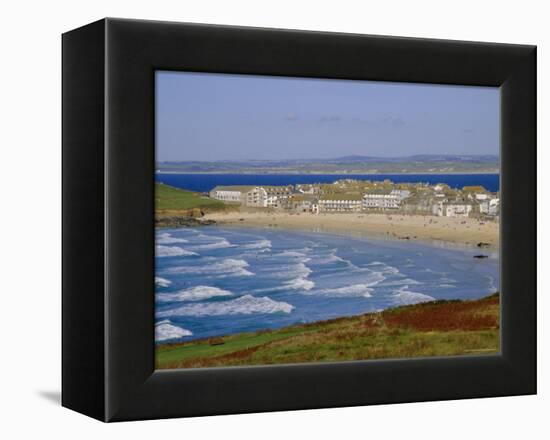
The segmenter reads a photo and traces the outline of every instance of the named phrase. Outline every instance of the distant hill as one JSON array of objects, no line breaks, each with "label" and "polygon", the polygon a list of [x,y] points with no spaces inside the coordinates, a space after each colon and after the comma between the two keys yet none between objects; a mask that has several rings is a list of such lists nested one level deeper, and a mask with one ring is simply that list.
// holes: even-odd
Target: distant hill
[{"label": "distant hill", "polygon": [[400,162],[419,162],[430,163],[447,162],[470,163],[498,163],[499,159],[497,155],[417,155],[398,157],[391,157],[387,158],[368,156],[353,155],[351,156],[346,156],[329,160],[335,162],[387,162],[391,163]]},{"label": "distant hill", "polygon": [[179,161],[159,162],[156,169],[161,172],[201,173],[302,173],[317,174],[332,173],[367,174],[414,173],[499,173],[499,157],[495,155],[416,155],[400,157],[384,157],[352,155],[335,158],[325,159],[318,158],[283,160],[212,161]]}]

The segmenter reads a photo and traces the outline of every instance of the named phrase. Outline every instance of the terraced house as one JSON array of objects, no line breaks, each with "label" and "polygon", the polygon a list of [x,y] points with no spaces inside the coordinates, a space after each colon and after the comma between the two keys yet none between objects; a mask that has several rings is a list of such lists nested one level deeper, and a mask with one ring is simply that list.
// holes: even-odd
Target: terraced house
[{"label": "terraced house", "polygon": [[357,212],[362,210],[363,204],[363,197],[361,193],[336,193],[334,194],[325,194],[320,197],[319,202],[319,211],[324,212]]},{"label": "terraced house", "polygon": [[211,198],[219,200],[228,203],[243,203],[243,194],[249,191],[255,187],[253,186],[244,186],[217,186],[211,190],[209,194]]},{"label": "terraced house", "polygon": [[410,191],[399,189],[371,189],[363,195],[363,207],[366,209],[398,209],[400,206],[402,201],[410,195]]},{"label": "terraced house", "polygon": [[306,194],[294,194],[285,199],[283,206],[285,209],[300,213],[308,213],[319,214],[319,203],[317,197]]},{"label": "terraced house", "polygon": [[245,205],[249,207],[267,207],[267,192],[264,188],[260,187],[255,187],[245,193],[244,198]]},{"label": "terraced house", "polygon": [[281,206],[281,201],[287,198],[292,194],[294,190],[292,185],[284,186],[265,186],[243,185],[238,185],[234,186],[217,186],[209,192],[210,197],[219,200],[229,203],[238,203],[244,206],[262,208],[271,207],[275,208]]},{"label": "terraced house", "polygon": [[463,201],[446,201],[444,202],[440,202],[434,205],[433,214],[438,216],[455,217],[469,217],[474,210],[474,206],[471,202]]},{"label": "terraced house", "polygon": [[267,207],[274,208],[281,208],[286,200],[294,193],[294,188],[291,184],[286,186],[263,186],[262,188],[266,191],[267,195]]}]

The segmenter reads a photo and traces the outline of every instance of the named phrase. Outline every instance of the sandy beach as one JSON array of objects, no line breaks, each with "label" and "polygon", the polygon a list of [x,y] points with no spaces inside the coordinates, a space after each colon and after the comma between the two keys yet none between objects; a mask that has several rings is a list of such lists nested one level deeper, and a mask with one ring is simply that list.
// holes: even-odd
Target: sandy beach
[{"label": "sandy beach", "polygon": [[204,218],[208,220],[213,220],[222,225],[237,225],[258,227],[281,228],[362,235],[377,238],[426,241],[437,241],[474,246],[481,242],[488,243],[490,248],[497,249],[499,245],[499,223],[490,221],[481,223],[478,219],[409,215],[358,213],[323,213],[318,215],[305,213],[301,214],[250,212],[208,213]]}]

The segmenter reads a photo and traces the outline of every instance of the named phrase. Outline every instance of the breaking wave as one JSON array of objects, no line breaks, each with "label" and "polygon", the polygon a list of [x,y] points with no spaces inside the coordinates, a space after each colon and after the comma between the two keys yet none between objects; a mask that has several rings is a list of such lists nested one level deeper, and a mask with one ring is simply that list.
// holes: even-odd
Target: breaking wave
[{"label": "breaking wave", "polygon": [[226,259],[224,260],[207,265],[197,266],[188,266],[174,267],[167,270],[168,273],[177,273],[198,274],[211,275],[220,277],[233,276],[251,276],[255,274],[246,269],[249,265],[245,260],[239,259]]},{"label": "breaking wave", "polygon": [[319,258],[315,260],[315,263],[323,265],[323,264],[327,264],[339,262],[345,263],[349,265],[351,262],[340,257],[334,253],[332,253],[328,255],[329,256]]},{"label": "breaking wave", "polygon": [[226,239],[224,238],[219,238],[218,240],[212,243],[203,244],[197,245],[192,246],[191,248],[197,250],[203,250],[220,249],[227,248],[235,246]]},{"label": "breaking wave", "polygon": [[280,253],[274,255],[274,257],[297,257],[299,258],[304,257],[307,255],[306,254],[301,252],[295,251],[284,251]]},{"label": "breaking wave", "polygon": [[489,291],[492,292],[496,292],[497,290],[496,286],[494,281],[495,281],[493,277],[489,275],[487,275],[486,278],[488,279],[489,283]]},{"label": "breaking wave", "polygon": [[383,265],[385,266],[381,270],[383,274],[387,275],[404,276],[404,275],[400,273],[399,269],[395,267],[387,265]]},{"label": "breaking wave", "polygon": [[275,273],[270,274],[270,276],[278,279],[283,278],[287,278],[281,285],[269,288],[255,290],[258,292],[275,292],[287,290],[302,290],[309,291],[315,287],[315,282],[307,278],[313,272],[304,262],[310,260],[307,258],[302,258],[300,262],[292,265],[288,265],[277,267]]},{"label": "breaking wave", "polygon": [[156,243],[159,244],[169,244],[182,243],[186,243],[189,241],[188,240],[180,238],[173,237],[170,233],[162,233],[157,235],[156,239]]},{"label": "breaking wave", "polygon": [[197,253],[178,247],[158,245],[156,245],[156,257],[168,257],[183,256],[187,256],[198,255]]},{"label": "breaking wave", "polygon": [[290,303],[274,301],[268,297],[255,297],[248,294],[233,300],[207,303],[197,303],[187,305],[170,310],[162,311],[157,313],[157,317],[186,316],[193,316],[197,317],[204,316],[214,316],[243,314],[247,315],[252,314],[290,313],[294,308]]},{"label": "breaking wave", "polygon": [[155,341],[164,341],[172,339],[175,339],[187,336],[191,336],[194,334],[188,330],[174,325],[168,320],[164,320],[155,324]]},{"label": "breaking wave", "polygon": [[173,283],[169,280],[161,277],[155,277],[155,284],[158,286],[163,287],[167,287],[171,285]]},{"label": "breaking wave", "polygon": [[374,289],[371,288],[369,284],[356,284],[353,285],[337,288],[319,290],[318,292],[314,292],[325,296],[338,298],[347,297],[363,297],[367,298],[372,296],[371,293]]},{"label": "breaking wave", "polygon": [[303,290],[308,291],[314,288],[315,287],[315,283],[305,277],[301,278],[297,278],[284,283],[284,288],[292,289],[297,290]]},{"label": "breaking wave", "polygon": [[210,286],[199,285],[198,286],[170,293],[160,293],[156,294],[156,299],[160,301],[166,302],[189,301],[198,301],[216,297],[230,296],[234,295],[230,291]]},{"label": "breaking wave", "polygon": [[400,305],[414,304],[432,301],[436,299],[431,296],[416,292],[408,291],[408,285],[406,285],[401,288],[397,290],[395,290],[392,296],[394,300],[395,304]]},{"label": "breaking wave", "polygon": [[314,294],[318,294],[329,297],[341,298],[348,297],[372,297],[371,293],[374,291],[374,287],[385,281],[386,277],[381,272],[373,271],[368,275],[362,278],[362,282],[355,284],[341,287],[322,289],[311,293]]},{"label": "breaking wave", "polygon": [[304,262],[300,262],[296,264],[296,265],[289,268],[283,272],[283,276],[288,277],[293,276],[291,277],[305,278],[309,276],[312,272],[312,271]]},{"label": "breaking wave", "polygon": [[246,249],[263,249],[270,248],[272,247],[272,243],[270,240],[266,239],[262,239],[254,242],[242,245],[241,248]]},{"label": "breaking wave", "polygon": [[383,283],[383,286],[398,286],[407,285],[405,286],[412,285],[419,285],[424,284],[420,282],[411,278],[403,278],[405,279],[401,279],[389,281]]}]

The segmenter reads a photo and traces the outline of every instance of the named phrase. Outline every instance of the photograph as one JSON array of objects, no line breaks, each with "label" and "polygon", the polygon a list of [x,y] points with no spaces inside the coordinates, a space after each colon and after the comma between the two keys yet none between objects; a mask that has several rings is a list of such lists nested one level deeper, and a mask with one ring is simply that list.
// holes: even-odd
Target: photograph
[{"label": "photograph", "polygon": [[550,278],[545,276],[550,186],[545,167],[550,165],[550,104],[549,20],[542,2],[501,3],[465,0],[456,8],[435,0],[380,2],[206,1],[192,2],[125,0],[87,2],[3,2],[4,108],[2,194],[3,339],[4,415],[0,437],[8,439],[149,440],[178,435],[205,440],[339,440],[359,433],[371,437],[435,440],[542,438],[549,432],[550,380],[543,379],[550,363],[550,321],[545,314]]},{"label": "photograph", "polygon": [[157,71],[155,75],[155,357],[156,369],[198,368],[454,356],[491,355],[500,354],[499,229],[500,187],[500,88],[469,86],[193,72]]}]

